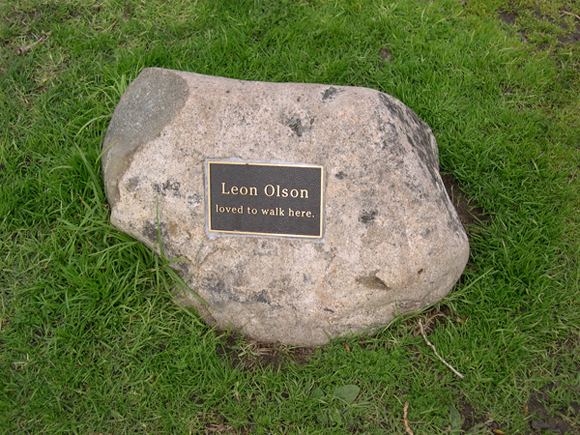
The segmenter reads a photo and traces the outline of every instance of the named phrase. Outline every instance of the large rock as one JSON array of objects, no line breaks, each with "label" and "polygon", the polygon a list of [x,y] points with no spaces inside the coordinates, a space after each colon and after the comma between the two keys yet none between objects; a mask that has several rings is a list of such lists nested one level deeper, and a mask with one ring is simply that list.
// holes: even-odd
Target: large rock
[{"label": "large rock", "polygon": [[[260,341],[302,345],[320,345],[339,335],[377,330],[402,313],[419,310],[442,299],[458,280],[467,262],[469,249],[467,237],[448,197],[439,174],[438,149],[430,128],[397,99],[373,89],[312,84],[250,82],[148,67],[127,89],[114,113],[104,141],[103,167],[106,192],[111,208],[111,223],[158,252],[158,233],[165,257],[187,259],[174,263],[191,289],[181,294],[181,302],[195,306],[208,323],[237,330]],[[204,161],[209,158],[267,162],[294,162],[325,165],[325,230],[323,239],[229,236],[216,238],[206,230],[206,196],[204,184]]]}]

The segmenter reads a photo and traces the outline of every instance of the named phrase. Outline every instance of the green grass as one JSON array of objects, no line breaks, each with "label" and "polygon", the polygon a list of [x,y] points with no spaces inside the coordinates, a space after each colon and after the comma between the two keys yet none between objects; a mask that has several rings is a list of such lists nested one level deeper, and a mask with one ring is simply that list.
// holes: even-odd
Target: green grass
[{"label": "green grass", "polygon": [[[580,3],[576,0],[547,2],[528,0],[515,4],[504,0],[408,0],[146,1],[17,0],[0,2],[0,372],[0,433],[159,434],[175,433],[404,434],[403,405],[409,401],[409,426],[418,434],[469,433],[488,433],[497,428],[511,434],[526,434],[533,419],[549,420],[580,434],[580,206],[580,43],[561,43],[580,22]],[[110,117],[128,83],[148,65],[249,80],[312,82],[373,87],[401,99],[432,127],[439,145],[442,171],[451,175],[491,218],[470,231],[471,257],[463,279],[439,307],[444,316],[420,315],[438,352],[467,378],[462,381],[436,359],[417,331],[417,316],[399,319],[374,336],[342,339],[299,359],[295,348],[261,347],[205,326],[195,314],[173,304],[170,292],[176,282],[165,261],[110,225],[100,172],[100,149]],[[333,395],[336,388],[353,384],[361,390],[350,404]],[[513,26],[497,19],[500,11],[519,14]],[[378,55],[384,47],[393,54],[389,61]],[[264,352],[280,363],[267,365]],[[541,410],[533,403],[536,397],[543,397]]]}]

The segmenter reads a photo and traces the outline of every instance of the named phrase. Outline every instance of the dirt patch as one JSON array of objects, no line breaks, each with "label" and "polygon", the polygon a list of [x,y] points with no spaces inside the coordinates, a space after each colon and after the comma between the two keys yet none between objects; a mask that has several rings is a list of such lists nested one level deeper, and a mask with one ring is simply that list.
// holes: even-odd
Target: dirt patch
[{"label": "dirt patch", "polygon": [[388,48],[384,47],[379,50],[379,54],[382,60],[387,61],[391,61],[393,58],[391,50]]},{"label": "dirt patch", "polygon": [[[566,34],[556,36],[557,41],[562,45],[573,44],[580,42],[580,15],[574,13],[563,9],[559,11],[559,15],[555,17],[542,14],[538,8],[531,10],[526,10],[531,13],[536,19],[554,24],[560,27]],[[520,17],[522,10],[518,7],[513,6],[510,10],[500,10],[498,14],[498,19],[502,22],[510,26],[516,25],[516,20]],[[576,21],[571,27],[566,20],[567,16],[572,16]],[[524,41],[528,41],[528,33],[524,30],[519,32]],[[548,44],[543,45],[539,46],[541,50],[547,48]]]},{"label": "dirt patch", "polygon": [[576,24],[573,31],[565,35],[561,35],[557,37],[558,41],[563,44],[569,44],[578,43],[580,40],[580,24]]},{"label": "dirt patch", "polygon": [[492,420],[484,413],[461,398],[460,398],[457,405],[457,409],[461,417],[461,429],[462,433],[482,433],[479,431],[484,431],[484,433],[492,433],[493,429],[498,429],[499,425]]},{"label": "dirt patch", "polygon": [[503,22],[509,25],[513,25],[518,17],[518,15],[517,11],[513,12],[504,11],[500,11],[498,15],[498,18]]},{"label": "dirt patch", "polygon": [[[580,387],[555,381],[544,386],[530,395],[530,399],[526,405],[526,411],[531,419],[530,428],[525,435],[562,434],[573,435],[580,434],[580,396]],[[580,348],[580,336],[572,332],[567,338],[557,341],[547,355],[556,361],[555,370],[555,375],[572,371],[580,372],[580,364],[569,356],[578,355]],[[561,397],[562,392],[576,399],[569,402],[564,406],[558,404],[552,398]],[[573,367],[562,367],[572,363]]]},{"label": "dirt patch", "polygon": [[489,217],[479,205],[474,200],[470,199],[468,195],[459,188],[456,180],[450,174],[441,174],[444,183],[448,194],[459,216],[460,220],[463,225],[465,230],[468,235],[473,226],[487,221]]},{"label": "dirt patch", "polygon": [[[437,328],[445,324],[447,320],[458,321],[462,323],[464,320],[459,316],[454,315],[446,304],[435,307],[421,315],[423,328],[426,335],[430,335]],[[408,319],[407,325],[413,328],[413,336],[420,335],[420,329],[416,320],[417,319]]]},{"label": "dirt patch", "polygon": [[303,365],[308,363],[310,356],[315,352],[315,348],[299,347],[291,347],[279,344],[271,344],[258,342],[244,337],[239,334],[229,334],[225,336],[225,340],[216,347],[217,354],[226,356],[232,366],[245,369],[253,369],[270,366],[276,369],[291,364]]},{"label": "dirt patch", "polygon": [[[553,434],[570,435],[579,433],[580,426],[576,425],[572,426],[564,417],[561,412],[550,413],[551,404],[550,393],[556,386],[553,382],[545,386],[538,391],[532,393],[526,406],[526,410],[532,417],[530,428],[525,435],[532,435],[549,433]],[[580,405],[578,402],[572,402],[569,405],[574,413],[578,416]]]},{"label": "dirt patch", "polygon": [[237,429],[228,424],[227,418],[216,413],[211,412],[197,416],[199,420],[204,422],[204,426],[200,433],[207,435],[245,435],[253,433],[251,426],[243,426]]}]

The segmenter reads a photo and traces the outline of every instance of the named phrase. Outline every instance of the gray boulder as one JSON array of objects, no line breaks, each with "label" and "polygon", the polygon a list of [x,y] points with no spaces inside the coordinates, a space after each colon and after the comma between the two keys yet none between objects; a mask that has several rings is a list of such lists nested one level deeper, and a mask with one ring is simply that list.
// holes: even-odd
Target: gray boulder
[{"label": "gray boulder", "polygon": [[[118,104],[105,137],[102,163],[106,193],[110,204],[112,224],[159,252],[158,234],[165,257],[185,259],[174,264],[190,288],[177,296],[181,304],[194,306],[210,325],[238,330],[259,341],[311,346],[325,344],[332,338],[346,334],[373,331],[390,323],[396,315],[421,309],[442,299],[452,288],[464,270],[469,254],[468,240],[439,175],[438,147],[430,129],[412,110],[393,97],[372,89],[312,84],[251,82],[148,67],[132,82]],[[288,237],[226,235],[218,238],[207,228],[207,196],[204,171],[206,159],[227,159],[245,162],[284,162],[324,165],[324,237],[315,239]]]}]

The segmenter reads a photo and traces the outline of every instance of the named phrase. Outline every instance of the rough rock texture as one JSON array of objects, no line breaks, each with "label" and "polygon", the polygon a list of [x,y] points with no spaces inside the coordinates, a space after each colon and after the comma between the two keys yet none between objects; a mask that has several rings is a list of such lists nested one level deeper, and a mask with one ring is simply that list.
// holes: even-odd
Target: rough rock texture
[{"label": "rough rock texture", "polygon": [[[303,345],[321,345],[338,335],[374,330],[389,323],[397,314],[420,309],[443,298],[459,278],[467,262],[469,249],[467,237],[448,197],[438,171],[438,149],[430,128],[397,99],[373,89],[312,84],[250,82],[149,67],[130,85],[116,109],[104,141],[103,171],[113,224],[157,251],[159,233],[166,258],[186,257],[187,261],[175,263],[191,290],[180,294],[181,302],[195,306],[208,323],[234,329],[261,341]],[[326,166],[325,240],[321,241],[256,237],[207,237],[205,217],[204,160],[210,158],[313,163]]]}]

